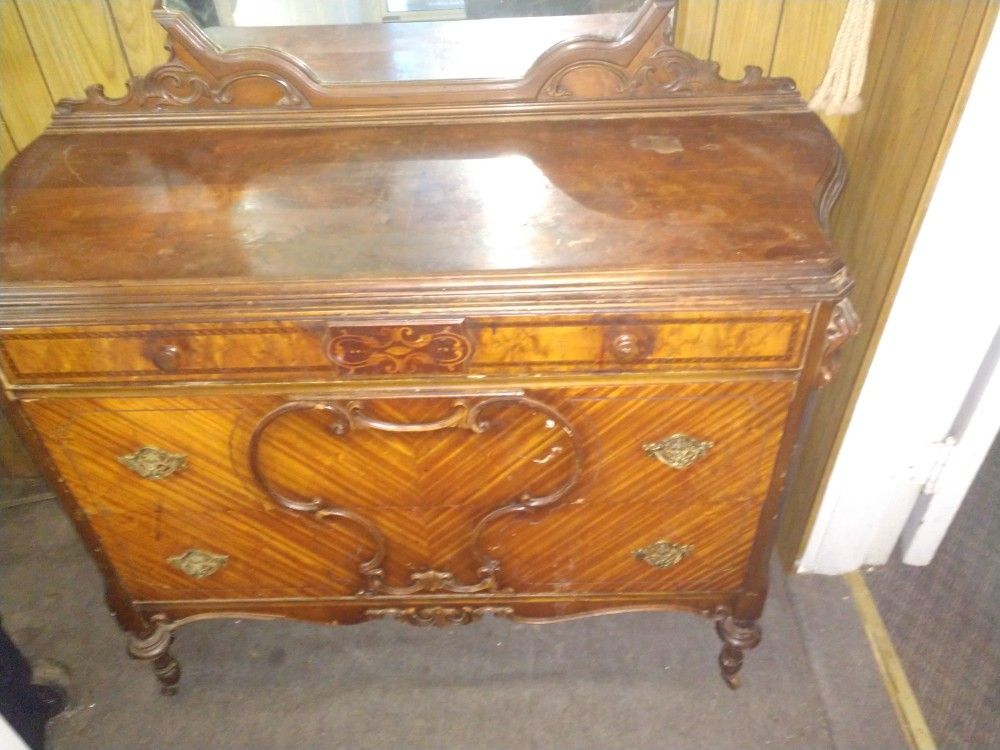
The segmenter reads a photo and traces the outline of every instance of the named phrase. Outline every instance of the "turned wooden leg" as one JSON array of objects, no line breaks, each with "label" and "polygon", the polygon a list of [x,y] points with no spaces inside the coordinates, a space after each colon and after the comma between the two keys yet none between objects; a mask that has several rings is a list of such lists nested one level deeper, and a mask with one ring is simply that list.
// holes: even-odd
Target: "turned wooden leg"
[{"label": "turned wooden leg", "polygon": [[762,634],[760,626],[755,620],[737,620],[730,616],[716,620],[716,630],[723,644],[718,660],[722,676],[728,686],[732,689],[738,689],[741,683],[738,673],[742,667],[744,651],[751,649],[759,644]]},{"label": "turned wooden leg", "polygon": [[178,662],[174,659],[169,650],[173,637],[172,630],[164,620],[154,621],[152,628],[142,635],[130,634],[127,643],[128,654],[133,658],[151,662],[157,679],[161,685],[161,692],[165,695],[172,695],[176,694],[181,672]]}]

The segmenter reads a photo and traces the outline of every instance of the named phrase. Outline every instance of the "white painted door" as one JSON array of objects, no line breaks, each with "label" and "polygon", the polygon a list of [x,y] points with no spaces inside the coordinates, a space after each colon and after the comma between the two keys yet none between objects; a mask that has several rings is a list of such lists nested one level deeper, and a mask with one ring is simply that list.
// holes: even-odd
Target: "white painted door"
[{"label": "white painted door", "polygon": [[1000,331],[998,331],[986,358],[950,432],[952,444],[943,456],[937,472],[925,486],[903,530],[900,545],[902,560],[909,565],[926,565],[930,563],[967,494],[974,479],[1000,430]]},{"label": "white painted door", "polygon": [[835,463],[799,568],[800,572],[836,574],[887,561],[906,527],[906,561],[926,565],[943,537],[993,437],[1000,427],[992,347],[1000,324],[1000,96],[1000,34],[992,34],[905,273]]}]

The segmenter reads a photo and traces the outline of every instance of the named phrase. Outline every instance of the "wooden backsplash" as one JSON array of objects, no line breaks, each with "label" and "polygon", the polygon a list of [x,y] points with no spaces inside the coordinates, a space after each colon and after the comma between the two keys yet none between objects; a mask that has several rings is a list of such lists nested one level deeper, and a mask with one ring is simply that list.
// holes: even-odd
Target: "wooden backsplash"
[{"label": "wooden backsplash", "polygon": [[[49,123],[54,102],[65,97],[81,97],[87,84],[102,83],[110,96],[123,95],[128,78],[140,75],[167,58],[164,48],[165,35],[150,15],[152,0],[0,0],[0,167],[33,140]],[[723,76],[741,78],[744,64],[759,65],[768,74],[793,76],[807,97],[819,83],[847,0],[680,0],[677,45],[701,57],[710,57],[720,62]]]}]

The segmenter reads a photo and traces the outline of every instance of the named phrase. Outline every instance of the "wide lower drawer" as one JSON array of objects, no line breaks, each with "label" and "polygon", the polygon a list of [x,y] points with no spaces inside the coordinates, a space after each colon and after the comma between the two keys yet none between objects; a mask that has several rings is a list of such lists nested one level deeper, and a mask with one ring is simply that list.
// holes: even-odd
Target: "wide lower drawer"
[{"label": "wide lower drawer", "polygon": [[[613,504],[600,497],[587,497],[534,517],[508,517],[485,529],[479,545],[499,562],[498,589],[518,594],[587,593],[721,592],[737,590],[743,580],[759,517],[759,499],[742,502],[709,502],[669,495],[652,504],[640,500]],[[362,568],[375,552],[373,540],[348,519],[322,519],[276,510],[270,511],[132,514],[103,512],[89,516],[103,548],[131,595],[138,600],[237,599],[349,596],[371,588]],[[383,588],[370,593],[396,594],[417,584],[414,594],[455,593],[481,579],[476,558],[469,551],[469,532],[480,519],[468,507],[427,510],[380,509],[366,515],[386,534]],[[431,583],[426,572],[434,571],[440,582]]]},{"label": "wide lower drawer", "polygon": [[0,358],[9,383],[23,385],[93,382],[264,381],[287,379],[322,381],[431,374],[503,375],[530,372],[591,372],[795,369],[801,365],[810,311],[794,310],[676,313],[621,316],[572,316],[471,318],[441,321],[325,323],[321,321],[238,324],[188,324],[163,327],[148,325],[33,328],[0,332]]},{"label": "wide lower drawer", "polygon": [[[125,582],[138,598],[218,598],[455,592],[472,594],[509,588],[517,593],[580,592],[730,591],[742,582],[796,384],[788,379],[629,386],[615,385],[416,397],[345,398],[254,396],[36,400],[24,406]],[[190,577],[172,561],[191,549],[228,558],[216,575]]]}]

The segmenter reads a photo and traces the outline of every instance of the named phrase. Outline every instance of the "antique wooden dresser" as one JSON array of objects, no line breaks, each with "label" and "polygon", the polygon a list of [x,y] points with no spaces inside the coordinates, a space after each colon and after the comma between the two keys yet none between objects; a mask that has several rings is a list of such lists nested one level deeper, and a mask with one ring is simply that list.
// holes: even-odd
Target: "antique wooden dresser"
[{"label": "antique wooden dresser", "polygon": [[[750,67],[742,81],[722,80],[715,66],[673,48],[674,0],[651,0],[633,13],[517,20],[538,27],[547,50],[517,76],[394,80],[390,69],[417,24],[375,25],[357,45],[345,30],[204,30],[183,12],[156,7],[174,51],[170,62],[131,82],[128,95],[114,100],[93,86],[84,100],[61,102],[53,125],[3,174],[0,343],[5,406],[41,462],[105,578],[108,604],[128,636],[128,654],[150,661],[168,693],[180,676],[168,647],[179,626],[208,617],[284,617],[347,625],[383,617],[419,625],[465,624],[490,616],[539,621],[631,610],[690,610],[713,620],[724,645],[719,660],[726,681],[736,687],[744,650],[756,646],[782,486],[808,396],[832,376],[837,351],[856,329],[847,275],[824,230],[845,174],[839,148],[788,79],[768,79]],[[428,55],[454,65],[481,58],[482,25],[462,58],[460,35],[435,37],[446,22],[425,25]],[[297,42],[310,48],[298,55],[266,48]],[[451,23],[514,24],[512,18]]]}]

